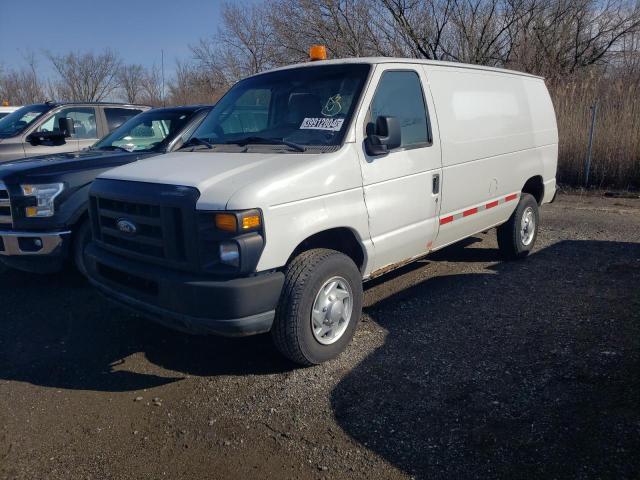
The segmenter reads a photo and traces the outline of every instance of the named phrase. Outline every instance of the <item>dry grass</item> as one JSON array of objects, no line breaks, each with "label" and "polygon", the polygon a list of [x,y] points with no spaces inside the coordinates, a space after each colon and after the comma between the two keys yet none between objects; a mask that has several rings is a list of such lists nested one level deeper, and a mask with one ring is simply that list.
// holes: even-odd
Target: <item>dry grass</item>
[{"label": "dry grass", "polygon": [[560,141],[559,148],[558,180],[562,183],[572,185],[583,185],[585,160],[587,153],[589,130],[591,118],[591,106],[597,101],[598,105],[590,175],[589,186],[628,189],[640,189],[640,80],[621,77],[612,78],[592,77],[550,86],[557,117]]}]

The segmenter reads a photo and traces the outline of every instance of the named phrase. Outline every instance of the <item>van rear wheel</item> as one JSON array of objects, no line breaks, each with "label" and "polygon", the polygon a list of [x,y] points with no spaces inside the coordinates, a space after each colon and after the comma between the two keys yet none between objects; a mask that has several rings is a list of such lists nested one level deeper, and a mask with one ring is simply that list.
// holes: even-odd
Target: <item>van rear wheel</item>
[{"label": "van rear wheel", "polygon": [[516,209],[507,222],[497,228],[497,235],[498,245],[502,255],[507,259],[511,260],[526,257],[532,250],[537,237],[539,222],[539,210],[537,202],[533,196],[527,193],[522,193],[518,205]]},{"label": "van rear wheel", "polygon": [[361,315],[363,291],[361,274],[354,262],[347,256],[337,251],[326,249],[314,249],[302,253],[291,262],[285,271],[285,282],[272,329],[272,338],[277,349],[286,357],[296,363],[306,366],[318,364],[336,358],[350,343]]}]

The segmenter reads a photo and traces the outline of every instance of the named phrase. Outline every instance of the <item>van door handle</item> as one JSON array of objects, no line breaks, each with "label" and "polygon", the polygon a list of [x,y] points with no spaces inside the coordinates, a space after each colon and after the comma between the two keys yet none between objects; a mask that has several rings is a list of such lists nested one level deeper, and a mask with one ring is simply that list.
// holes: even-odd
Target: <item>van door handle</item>
[{"label": "van door handle", "polygon": [[439,194],[440,188],[440,174],[434,174],[432,180],[432,193],[435,195]]}]

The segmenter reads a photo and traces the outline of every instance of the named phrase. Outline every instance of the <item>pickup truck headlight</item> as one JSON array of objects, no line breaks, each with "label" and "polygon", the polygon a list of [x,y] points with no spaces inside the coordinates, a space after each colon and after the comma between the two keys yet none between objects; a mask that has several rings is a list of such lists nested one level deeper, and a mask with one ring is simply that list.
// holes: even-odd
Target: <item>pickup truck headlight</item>
[{"label": "pickup truck headlight", "polygon": [[64,183],[52,183],[50,184],[31,184],[21,185],[24,197],[36,197],[36,206],[32,206],[26,207],[25,212],[26,217],[33,218],[52,217],[55,212],[54,202],[56,198],[64,189]]}]

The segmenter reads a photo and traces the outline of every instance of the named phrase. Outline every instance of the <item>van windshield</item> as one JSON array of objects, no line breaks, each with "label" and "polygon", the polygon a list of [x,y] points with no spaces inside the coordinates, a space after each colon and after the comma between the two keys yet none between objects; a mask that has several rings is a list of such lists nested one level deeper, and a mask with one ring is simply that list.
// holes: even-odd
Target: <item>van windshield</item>
[{"label": "van windshield", "polygon": [[254,144],[288,146],[300,151],[313,146],[323,147],[341,145],[359,99],[370,69],[368,64],[341,64],[303,67],[266,73],[240,81],[218,102],[190,139],[191,145],[200,142],[210,145],[229,144],[245,145]]},{"label": "van windshield", "polygon": [[34,105],[29,105],[21,108],[0,119],[0,138],[7,138],[18,134],[22,132],[32,124],[45,113],[51,110],[52,106],[47,104],[36,104]]},{"label": "van windshield", "polygon": [[130,119],[111,133],[92,146],[91,150],[121,150],[131,152],[154,151],[164,148],[168,140],[173,139],[177,133],[183,129],[190,119],[193,112],[185,109],[174,110],[166,109],[146,111]]}]

